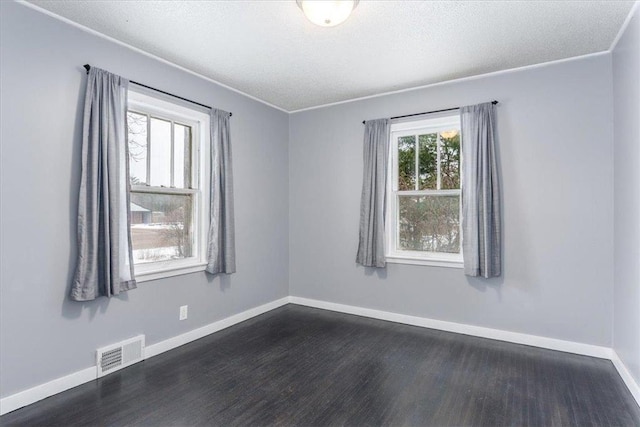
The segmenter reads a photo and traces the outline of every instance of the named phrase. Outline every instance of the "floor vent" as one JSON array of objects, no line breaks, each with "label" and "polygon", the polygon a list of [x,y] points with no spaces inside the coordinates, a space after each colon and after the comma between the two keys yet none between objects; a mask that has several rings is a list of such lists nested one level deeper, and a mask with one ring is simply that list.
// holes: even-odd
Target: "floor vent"
[{"label": "floor vent", "polygon": [[141,335],[104,348],[97,349],[97,376],[98,378],[143,360],[144,358],[145,336]]}]

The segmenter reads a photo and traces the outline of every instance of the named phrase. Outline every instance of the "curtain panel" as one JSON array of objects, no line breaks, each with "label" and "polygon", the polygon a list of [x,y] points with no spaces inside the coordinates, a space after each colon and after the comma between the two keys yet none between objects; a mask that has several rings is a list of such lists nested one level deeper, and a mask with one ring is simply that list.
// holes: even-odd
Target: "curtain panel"
[{"label": "curtain panel", "polygon": [[466,276],[481,276],[487,278],[500,276],[502,269],[501,240],[501,208],[499,175],[496,154],[496,132],[495,105],[490,102],[461,108],[461,125],[463,160],[462,191],[463,218],[462,222],[464,269]]},{"label": "curtain panel", "polygon": [[363,160],[364,161],[359,230],[359,242],[356,260],[358,264],[368,267],[386,267],[385,248],[385,220],[387,173],[390,137],[390,119],[366,120],[364,134]]},{"label": "curtain panel", "polygon": [[78,260],[70,295],[71,299],[78,301],[92,300],[100,296],[110,297],[136,287],[134,275],[130,229],[129,179],[126,113],[128,80],[92,66],[89,72],[85,96],[82,142],[82,167],[78,211]]},{"label": "curtain panel", "polygon": [[206,272],[213,274],[223,273],[228,274],[236,273],[233,187],[232,158],[230,136],[230,113],[212,108],[211,113],[211,165],[210,200],[211,206],[208,239]]}]

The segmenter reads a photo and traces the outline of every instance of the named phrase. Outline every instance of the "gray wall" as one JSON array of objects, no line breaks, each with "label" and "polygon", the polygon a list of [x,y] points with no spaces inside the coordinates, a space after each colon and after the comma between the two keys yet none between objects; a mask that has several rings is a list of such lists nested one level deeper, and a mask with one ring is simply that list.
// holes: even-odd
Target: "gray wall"
[{"label": "gray wall", "polygon": [[[95,348],[144,332],[150,345],[288,294],[426,317],[605,346],[613,345],[639,380],[639,298],[640,189],[638,135],[639,99],[627,97],[631,86],[638,90],[638,14],[612,57],[605,55],[446,84],[299,113],[291,116],[155,60],[14,3],[0,2],[1,99],[1,147],[0,396],[5,396],[93,365]],[[84,62],[234,113],[232,120],[235,177],[238,274],[222,279],[199,273],[145,283],[119,298],[85,303],[69,302],[67,295],[76,255],[75,238],[82,102],[85,79]],[[362,120],[481,102],[498,98],[499,146],[504,191],[505,270],[502,278],[487,281],[467,278],[457,269],[390,264],[386,270],[363,269],[355,265],[362,166]],[[613,84],[615,96],[616,119],[616,234],[615,332],[612,337],[614,260]],[[178,306],[189,304],[189,320],[178,322]]]},{"label": "gray wall", "polygon": [[[290,212],[290,295],[382,310],[604,346],[612,344],[613,218],[613,176],[611,62],[609,54],[446,84],[292,114],[290,121]],[[503,182],[505,251],[503,277],[495,280],[478,280],[466,278],[460,269],[391,264],[384,270],[376,271],[355,266],[361,193],[363,120],[484,102],[498,99],[499,152]]]},{"label": "gray wall", "polygon": [[614,285],[614,331],[613,344],[615,350],[637,382],[640,383],[640,13],[636,7],[635,14],[613,53],[614,141],[614,206],[615,232],[614,236],[615,256]]},{"label": "gray wall", "polygon": [[[143,332],[149,345],[281,297],[288,295],[288,115],[226,89],[12,2],[1,2],[1,163],[1,224],[0,349],[1,395],[6,396],[93,365],[96,348]],[[124,76],[232,112],[232,137],[234,161],[238,273],[224,279],[207,277],[204,272],[144,283],[122,297],[86,303],[71,302],[67,297],[76,254],[75,235],[79,178],[82,98],[86,79],[82,66],[86,62]],[[189,319],[178,322],[179,305],[189,304]]]}]

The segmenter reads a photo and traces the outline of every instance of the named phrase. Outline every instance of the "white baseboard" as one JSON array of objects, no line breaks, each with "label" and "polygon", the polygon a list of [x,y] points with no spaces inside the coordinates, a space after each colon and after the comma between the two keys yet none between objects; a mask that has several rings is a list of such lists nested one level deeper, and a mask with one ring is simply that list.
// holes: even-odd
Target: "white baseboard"
[{"label": "white baseboard", "polygon": [[149,358],[165,352],[219,331],[287,304],[289,303],[289,297],[282,298],[228,317],[221,320],[155,344],[150,345],[145,348],[145,358]]},{"label": "white baseboard", "polygon": [[438,320],[371,309],[292,296],[289,302],[296,304],[328,310],[399,323],[480,337],[543,348],[606,359],[611,359],[611,348],[526,334],[470,325]]},{"label": "white baseboard", "polygon": [[[144,359],[152,357],[265,313],[289,303],[394,322],[474,336],[527,345],[611,360],[620,375],[636,401],[640,406],[640,388],[616,353],[611,348],[494,329],[395,313],[298,297],[288,296],[245,311],[186,333],[146,347]],[[96,379],[96,367],[93,366],[9,396],[0,400],[0,415],[4,414],[85,383]]]},{"label": "white baseboard", "polygon": [[612,355],[611,360],[614,366],[638,404],[640,407],[640,386],[635,380],[615,351],[616,350],[612,350]]},{"label": "white baseboard", "polygon": [[290,296],[289,301],[294,304],[361,316],[399,323],[492,339],[588,356],[611,360],[613,364],[637,403],[640,407],[640,387],[617,354],[612,348],[574,342],[526,334],[456,323],[400,314],[372,309],[299,297]]},{"label": "white baseboard", "polygon": [[[51,381],[0,399],[0,415],[2,415],[67,390],[96,379],[96,367],[92,366]],[[262,314],[289,303],[289,297],[285,297],[260,306],[253,308],[202,327],[146,347],[144,354],[145,359],[152,357],[231,326]]]},{"label": "white baseboard", "polygon": [[96,366],[84,369],[26,390],[9,396],[0,400],[0,415],[4,414],[59,393],[96,379]]}]

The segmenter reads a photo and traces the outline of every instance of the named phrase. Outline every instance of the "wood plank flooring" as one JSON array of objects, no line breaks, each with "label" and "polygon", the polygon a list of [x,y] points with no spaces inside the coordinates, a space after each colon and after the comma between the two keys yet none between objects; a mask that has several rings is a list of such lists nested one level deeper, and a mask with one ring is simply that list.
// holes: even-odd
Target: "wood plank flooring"
[{"label": "wood plank flooring", "polygon": [[293,305],[288,305],[271,312],[97,380],[0,417],[0,424],[6,426],[144,425],[293,426],[472,426],[640,426],[640,410],[610,361],[381,321]]}]

